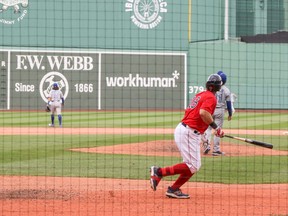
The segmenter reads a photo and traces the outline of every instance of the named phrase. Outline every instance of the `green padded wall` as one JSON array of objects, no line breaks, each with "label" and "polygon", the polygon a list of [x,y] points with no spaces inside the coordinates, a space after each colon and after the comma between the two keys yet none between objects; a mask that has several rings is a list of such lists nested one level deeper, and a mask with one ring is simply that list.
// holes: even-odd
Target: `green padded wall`
[{"label": "green padded wall", "polygon": [[[203,86],[206,78],[209,74],[214,73],[220,70],[224,71],[228,76],[227,86],[229,86],[232,92],[238,94],[238,100],[236,104],[236,108],[268,109],[288,109],[287,93],[288,73],[287,74],[288,62],[288,45],[284,44],[249,44],[238,42],[224,42],[218,41],[214,43],[203,43],[191,44],[189,54],[189,67],[188,86]],[[190,98],[194,95],[191,91],[188,98]]]},{"label": "green padded wall", "polygon": [[[170,0],[164,1],[160,0],[154,1],[159,8],[154,7],[154,16],[146,18],[131,6],[131,0],[115,0],[111,1],[99,0],[60,0],[29,0],[28,7],[20,7],[21,13],[16,15],[11,7],[0,14],[0,31],[1,36],[0,43],[2,46],[23,47],[80,48],[88,48],[93,49],[97,48],[108,49],[134,49],[188,50],[188,0],[182,1],[174,1]],[[136,19],[137,15],[139,19]]]}]

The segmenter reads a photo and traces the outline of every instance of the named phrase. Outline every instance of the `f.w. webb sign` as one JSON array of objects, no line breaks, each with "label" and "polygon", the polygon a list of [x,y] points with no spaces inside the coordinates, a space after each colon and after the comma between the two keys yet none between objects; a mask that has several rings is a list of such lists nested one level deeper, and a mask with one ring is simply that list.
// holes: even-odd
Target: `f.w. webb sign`
[{"label": "f.w. webb sign", "polygon": [[43,56],[45,55],[16,55],[16,63],[17,61],[16,69],[19,70],[31,70],[29,69],[45,70],[47,69],[46,67],[51,70],[67,70],[71,71],[76,70],[81,70],[88,71],[93,69],[93,58],[89,56],[67,56],[49,55]]},{"label": "f.w. webb sign", "polygon": [[11,109],[43,109],[43,105],[47,102],[47,97],[51,90],[53,83],[57,82],[66,100],[65,105],[66,109],[75,109],[79,110],[84,109],[99,110],[128,109],[179,109],[184,107],[185,98],[185,94],[186,55],[182,53],[175,53],[171,54],[161,53],[135,53],[91,52],[87,53],[83,52],[69,52],[10,51],[10,74],[11,79],[9,81],[10,86],[9,103]]}]

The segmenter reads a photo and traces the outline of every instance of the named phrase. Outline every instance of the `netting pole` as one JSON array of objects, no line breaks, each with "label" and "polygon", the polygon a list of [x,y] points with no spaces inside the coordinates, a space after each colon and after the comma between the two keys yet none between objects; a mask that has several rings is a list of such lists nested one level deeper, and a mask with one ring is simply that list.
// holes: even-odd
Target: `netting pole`
[{"label": "netting pole", "polygon": [[224,40],[228,40],[229,38],[229,0],[225,0],[225,11],[224,26],[225,26],[224,29]]}]

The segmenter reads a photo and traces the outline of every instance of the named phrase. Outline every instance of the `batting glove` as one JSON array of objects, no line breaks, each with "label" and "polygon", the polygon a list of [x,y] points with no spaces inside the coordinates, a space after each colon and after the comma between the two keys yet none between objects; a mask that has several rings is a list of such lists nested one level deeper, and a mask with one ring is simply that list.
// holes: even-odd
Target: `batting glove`
[{"label": "batting glove", "polygon": [[223,129],[218,126],[215,130],[215,136],[222,138],[224,135],[224,131],[222,130]]}]

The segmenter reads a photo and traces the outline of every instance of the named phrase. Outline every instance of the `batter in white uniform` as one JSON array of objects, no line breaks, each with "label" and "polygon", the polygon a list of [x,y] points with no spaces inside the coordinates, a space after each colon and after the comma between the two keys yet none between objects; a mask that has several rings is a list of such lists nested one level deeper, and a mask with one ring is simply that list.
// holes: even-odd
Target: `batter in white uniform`
[{"label": "batter in white uniform", "polygon": [[[225,86],[226,80],[227,82],[227,77],[225,73],[221,71],[220,70],[217,74],[221,76],[222,81],[222,85],[220,90],[216,93],[217,103],[216,108],[213,114],[213,118],[215,122],[218,126],[222,128],[224,120],[226,108],[227,106],[228,114],[228,120],[229,122],[232,118],[232,111],[231,94],[229,88]],[[226,154],[220,150],[220,138],[216,136],[214,136],[213,145],[213,150],[212,155],[215,156],[220,156]],[[203,144],[204,150],[204,154],[208,154],[211,148],[210,146],[211,140],[211,135],[212,127],[211,129],[210,125],[206,131],[206,137],[208,142],[204,142]]]},{"label": "batter in white uniform", "polygon": [[59,87],[58,83],[53,83],[52,89],[48,97],[48,104],[50,108],[51,112],[51,124],[49,124],[50,127],[54,127],[55,126],[54,122],[55,116],[55,112],[56,112],[58,117],[59,127],[62,127],[62,115],[61,110],[62,112],[62,106],[64,106],[64,98],[63,94],[60,89],[59,91]]},{"label": "batter in white uniform", "polygon": [[223,130],[213,120],[212,115],[216,107],[217,102],[215,94],[220,89],[222,84],[221,77],[217,74],[213,74],[208,77],[206,84],[206,90],[195,95],[186,109],[182,119],[175,129],[174,136],[175,142],[183,159],[183,163],[177,163],[171,166],[162,167],[156,166],[152,166],[150,169],[150,183],[151,187],[155,192],[159,183],[163,177],[175,175],[179,175],[176,181],[170,186],[166,192],[166,196],[170,198],[183,199],[188,199],[190,198],[189,194],[183,193],[180,188],[196,173],[198,172],[201,166],[201,138],[203,133],[205,132],[209,125],[215,130],[215,136],[221,137],[225,136]]}]

